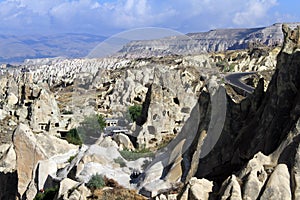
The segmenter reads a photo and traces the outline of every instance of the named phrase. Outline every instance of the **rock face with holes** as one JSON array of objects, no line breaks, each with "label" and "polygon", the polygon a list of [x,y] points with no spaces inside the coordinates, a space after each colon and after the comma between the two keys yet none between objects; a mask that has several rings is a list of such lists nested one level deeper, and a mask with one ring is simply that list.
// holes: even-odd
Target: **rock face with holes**
[{"label": "rock face with holes", "polygon": [[[204,92],[200,94],[199,103],[195,108],[197,114],[191,114],[189,119],[175,139],[166,147],[164,152],[158,155],[140,178],[140,192],[146,195],[154,197],[162,193],[171,192],[179,182],[187,183],[192,176],[213,181],[219,189],[210,194],[210,198],[225,199],[289,199],[299,195],[298,180],[298,168],[299,158],[298,153],[300,141],[299,139],[300,121],[300,55],[298,50],[297,29],[293,30],[283,26],[285,40],[282,50],[278,55],[276,70],[265,93],[262,80],[253,94],[236,104],[228,98],[226,117],[219,139],[212,151],[201,158],[202,152],[209,134],[210,115],[213,113],[210,99],[205,97]],[[295,44],[290,44],[291,40]],[[218,122],[214,119],[213,123]]]}]

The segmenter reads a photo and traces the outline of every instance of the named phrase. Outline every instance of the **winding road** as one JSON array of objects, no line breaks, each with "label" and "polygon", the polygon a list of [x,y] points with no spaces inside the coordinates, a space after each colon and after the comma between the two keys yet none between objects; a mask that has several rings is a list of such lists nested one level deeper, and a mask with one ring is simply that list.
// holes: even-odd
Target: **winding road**
[{"label": "winding road", "polygon": [[253,92],[255,88],[252,87],[242,82],[241,79],[242,77],[246,76],[257,73],[255,72],[239,72],[237,73],[232,73],[225,76],[224,75],[224,79],[226,83],[241,89],[250,94],[253,93]]}]

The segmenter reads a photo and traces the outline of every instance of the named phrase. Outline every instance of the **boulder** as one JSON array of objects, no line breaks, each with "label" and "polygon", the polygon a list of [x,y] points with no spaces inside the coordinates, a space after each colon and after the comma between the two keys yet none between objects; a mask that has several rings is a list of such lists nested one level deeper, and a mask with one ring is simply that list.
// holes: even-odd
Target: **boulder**
[{"label": "boulder", "polygon": [[133,150],[135,149],[131,141],[128,136],[122,133],[117,133],[119,134],[115,134],[113,138],[122,149]]},{"label": "boulder", "polygon": [[212,192],[213,183],[212,182],[205,179],[197,179],[196,177],[192,177],[186,186],[186,188],[182,195],[181,196],[180,200],[187,200],[191,199],[196,200],[204,200],[209,199],[209,193]]},{"label": "boulder", "polygon": [[231,175],[233,176],[227,178],[223,183],[220,192],[221,200],[242,200],[241,188],[236,176],[235,175]]},{"label": "boulder", "polygon": [[62,199],[65,200],[69,199],[68,196],[68,194],[69,190],[70,190],[79,186],[80,183],[68,178],[63,179],[61,182],[60,182],[58,194],[58,199]]},{"label": "boulder", "polygon": [[0,120],[1,120],[5,119],[8,114],[5,110],[0,109]]},{"label": "boulder", "polygon": [[9,93],[7,97],[7,104],[11,106],[17,104],[18,103],[18,99],[16,95],[12,93]]},{"label": "boulder", "polygon": [[292,196],[290,186],[290,176],[289,171],[286,165],[284,164],[278,164],[273,172],[270,177],[265,187],[265,189],[261,197],[261,199],[278,200],[292,199]]},{"label": "boulder", "polygon": [[101,175],[116,180],[120,185],[130,188],[130,179],[131,171],[120,168],[119,164],[114,161],[117,159],[122,158],[116,147],[110,147],[106,148],[96,145],[92,145],[84,154],[81,160],[77,166],[76,177],[78,181],[84,182],[88,182],[92,175],[97,174],[97,173]]},{"label": "boulder", "polygon": [[67,199],[70,200],[86,200],[88,196],[91,196],[91,191],[86,187],[82,184],[83,185],[78,186],[80,187],[75,188],[73,192],[69,195]]}]

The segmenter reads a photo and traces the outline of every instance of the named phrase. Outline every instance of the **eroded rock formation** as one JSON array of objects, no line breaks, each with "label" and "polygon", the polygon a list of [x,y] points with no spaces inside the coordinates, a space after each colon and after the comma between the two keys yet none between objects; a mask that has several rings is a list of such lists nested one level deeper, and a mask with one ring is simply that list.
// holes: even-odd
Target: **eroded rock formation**
[{"label": "eroded rock formation", "polygon": [[[266,49],[258,49],[248,52],[229,53],[225,55],[174,56],[153,58],[127,59],[85,59],[61,60],[54,63],[28,66],[29,70],[21,74],[13,73],[1,78],[0,114],[1,124],[0,169],[0,180],[5,183],[5,187],[0,186],[0,197],[9,199],[16,196],[21,199],[33,199],[36,194],[54,186],[60,187],[56,197],[80,199],[90,195],[90,190],[85,187],[91,176],[97,173],[115,180],[123,187],[135,187],[145,196],[160,199],[172,198],[185,199],[298,199],[300,192],[299,164],[300,98],[300,76],[299,27],[295,30],[283,25],[285,38],[283,47],[277,57],[277,62],[272,62],[278,50],[268,54]],[[107,116],[120,117],[128,121],[127,115],[128,107],[136,104],[142,105],[142,115],[133,123],[128,125],[130,135],[117,134],[113,137],[98,136],[95,144],[88,146],[74,146],[59,138],[60,131],[66,131],[78,125],[85,115],[97,112]],[[212,68],[220,61],[226,60],[228,66],[240,59],[243,64],[236,65],[231,71],[256,69],[253,63],[260,63],[263,69],[276,66],[275,72],[265,92],[263,80],[257,81],[255,92],[237,101],[227,94],[232,88],[223,84],[217,68]],[[154,158],[143,158],[133,161],[127,161],[120,153],[120,149],[134,150],[129,137],[135,137],[139,147],[158,147],[168,137],[173,138],[169,144],[159,150]],[[75,116],[60,113],[71,108]],[[251,67],[243,68],[250,63]]]},{"label": "eroded rock formation", "polygon": [[[195,118],[187,130],[183,128],[181,132],[167,147],[167,151],[154,161],[145,172],[145,176],[141,181],[141,192],[150,196],[155,196],[172,188],[179,180],[184,181],[187,174],[213,181],[215,186],[221,187],[220,191],[216,196],[213,192],[211,198],[217,198],[254,199],[258,198],[267,199],[290,199],[298,194],[298,175],[292,171],[297,169],[297,151],[299,145],[300,89],[300,55],[297,48],[298,42],[297,38],[287,38],[277,58],[277,67],[266,92],[263,91],[263,82],[261,81],[255,92],[250,96],[237,104],[228,99],[226,118],[220,137],[216,145],[208,155],[199,159],[199,151],[201,152],[210,120],[198,119],[210,114],[210,106],[204,106],[206,101],[209,105],[209,99],[203,100],[203,92],[200,96],[199,104],[202,104],[195,115],[191,114],[190,119]],[[299,28],[292,30],[283,25],[284,36],[291,37]],[[187,168],[186,156],[193,161]],[[197,144],[187,142],[189,137]],[[192,130],[197,125],[198,130]],[[192,166],[196,164],[197,171]],[[197,133],[190,137],[193,132]],[[188,121],[184,126],[188,126]],[[182,137],[186,139],[177,139]]]}]

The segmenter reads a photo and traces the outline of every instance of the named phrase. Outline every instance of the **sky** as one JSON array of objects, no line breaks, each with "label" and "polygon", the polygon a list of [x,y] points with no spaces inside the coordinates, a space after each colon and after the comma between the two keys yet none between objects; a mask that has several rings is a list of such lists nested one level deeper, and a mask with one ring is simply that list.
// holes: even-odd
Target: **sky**
[{"label": "sky", "polygon": [[110,36],[119,32],[136,28],[149,27],[154,27],[169,28],[184,33],[197,32],[220,28],[245,28],[267,26],[279,22],[300,22],[300,0],[0,0],[0,34],[22,35],[33,34],[37,34],[48,35],[62,33],[86,33],[104,36]]}]

